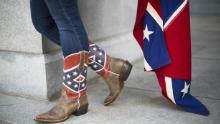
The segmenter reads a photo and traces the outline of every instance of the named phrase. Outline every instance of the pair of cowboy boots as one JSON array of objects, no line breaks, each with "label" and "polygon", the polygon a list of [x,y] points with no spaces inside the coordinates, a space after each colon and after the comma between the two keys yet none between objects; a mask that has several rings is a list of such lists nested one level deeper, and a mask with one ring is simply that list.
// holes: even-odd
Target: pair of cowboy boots
[{"label": "pair of cowboy boots", "polygon": [[88,102],[86,92],[86,87],[87,65],[98,74],[103,77],[110,91],[109,95],[108,95],[104,101],[104,105],[109,105],[117,99],[124,86],[124,81],[126,81],[132,69],[132,65],[127,61],[117,58],[113,58],[109,56],[99,47],[95,43],[90,43],[90,48],[89,52],[85,51],[80,51],[82,52],[72,54],[64,58],[64,64],[63,89],[61,93],[61,96],[56,104],[52,109],[45,113],[39,115],[34,118],[35,121],[54,123],[63,121],[69,118],[72,114],[78,116],[87,113],[88,109]]}]

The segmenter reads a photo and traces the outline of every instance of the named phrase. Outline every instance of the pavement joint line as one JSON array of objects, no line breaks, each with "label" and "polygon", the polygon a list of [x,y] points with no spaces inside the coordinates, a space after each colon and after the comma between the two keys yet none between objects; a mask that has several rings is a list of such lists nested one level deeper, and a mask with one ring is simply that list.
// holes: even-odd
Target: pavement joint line
[{"label": "pavement joint line", "polygon": [[[192,57],[193,59],[193,55],[194,55],[207,48],[208,47],[202,46],[192,46],[191,53],[192,53]],[[200,48],[196,50],[198,51],[193,52],[193,48],[194,49],[193,47],[194,47]]]},{"label": "pavement joint line", "polygon": [[97,41],[94,43],[99,43],[105,41],[105,40],[109,40],[110,39],[111,40],[113,38],[117,38],[127,35],[132,35],[132,31],[126,31],[124,32],[118,33],[113,35],[104,37],[102,38],[96,38],[91,40],[93,41]]},{"label": "pavement joint line", "polygon": [[49,52],[44,53],[42,52],[31,52],[23,51],[19,51],[13,50],[15,51],[11,50],[10,51],[6,50],[0,50],[0,53],[16,54],[18,55],[18,54],[22,55],[20,54],[31,55],[37,55],[35,56],[47,55],[59,53],[61,50],[59,49],[57,50],[56,50]]},{"label": "pavement joint line", "polygon": [[13,104],[0,104],[0,107],[11,106],[15,105]]},{"label": "pavement joint line", "polygon": [[134,87],[124,86],[124,88],[132,89],[137,90],[150,92],[155,93],[156,92],[157,93],[161,91],[158,91],[154,90],[144,89]]},{"label": "pavement joint line", "polygon": [[196,97],[206,99],[211,100],[220,101],[220,99],[211,97],[200,96],[196,96]]},{"label": "pavement joint line", "polygon": [[16,93],[10,93],[6,92],[8,93],[4,92],[0,92],[0,95],[4,95],[8,96],[15,97],[23,99],[32,100],[39,101],[48,102],[49,101],[50,103],[50,100],[45,99],[37,97],[35,97],[24,95],[19,95],[21,94],[17,95]]},{"label": "pavement joint line", "polygon": [[190,18],[214,18],[212,17],[216,18],[219,18],[219,15],[217,14],[203,13],[193,13],[193,11],[190,15]]}]

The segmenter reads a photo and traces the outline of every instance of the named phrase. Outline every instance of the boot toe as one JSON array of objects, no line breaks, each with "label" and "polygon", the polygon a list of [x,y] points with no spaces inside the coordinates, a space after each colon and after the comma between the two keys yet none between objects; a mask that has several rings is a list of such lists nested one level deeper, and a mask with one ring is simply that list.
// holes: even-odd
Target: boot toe
[{"label": "boot toe", "polygon": [[55,117],[53,114],[53,116],[48,113],[42,113],[44,114],[37,115],[34,119],[35,121],[44,122],[58,122],[64,120],[65,120],[65,118]]},{"label": "boot toe", "polygon": [[111,95],[107,96],[105,100],[104,101],[104,105],[107,106],[114,102],[118,97],[120,93],[119,91],[118,93],[116,93],[113,95]]},{"label": "boot toe", "polygon": [[34,117],[34,120],[39,121],[45,120],[49,118],[47,114],[48,113],[44,113],[39,115],[38,115]]}]

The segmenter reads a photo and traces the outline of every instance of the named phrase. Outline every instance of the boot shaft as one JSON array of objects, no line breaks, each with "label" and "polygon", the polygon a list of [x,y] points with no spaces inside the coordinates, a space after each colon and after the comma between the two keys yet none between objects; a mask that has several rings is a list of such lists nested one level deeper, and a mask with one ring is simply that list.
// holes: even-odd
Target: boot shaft
[{"label": "boot shaft", "polygon": [[88,64],[90,68],[98,74],[103,77],[108,77],[109,75],[109,70],[108,72],[110,65],[110,56],[108,56],[104,50],[103,50],[98,46],[92,42],[90,42],[89,49],[89,55],[88,62],[89,62]]},{"label": "boot shaft", "polygon": [[84,51],[80,51],[82,52],[74,53],[64,58],[64,66],[63,83],[64,89],[66,92],[69,99],[73,100],[77,99],[86,94],[86,89],[87,81],[86,83],[87,76],[88,52]]}]

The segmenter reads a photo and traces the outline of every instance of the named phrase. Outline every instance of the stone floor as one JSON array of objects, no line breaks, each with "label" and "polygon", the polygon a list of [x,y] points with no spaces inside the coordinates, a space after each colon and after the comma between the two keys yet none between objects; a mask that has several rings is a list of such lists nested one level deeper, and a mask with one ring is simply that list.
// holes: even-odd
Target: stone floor
[{"label": "stone floor", "polygon": [[[137,123],[142,124],[157,124],[161,123],[166,124],[219,124],[220,120],[220,89],[219,91],[220,83],[220,65],[220,16],[217,16],[217,9],[210,10],[210,13],[215,13],[210,15],[208,10],[205,14],[201,14],[197,9],[192,8],[194,14],[191,18],[193,55],[193,80],[191,88],[191,93],[204,103],[207,106],[211,113],[208,117],[201,116],[185,112],[175,106],[162,97],[157,81],[153,73],[147,73],[143,71],[143,65],[142,60],[136,61],[131,75],[125,85],[124,90],[119,99],[111,106],[107,107],[103,106],[103,101],[108,92],[107,87],[100,78],[94,79],[89,82],[88,91],[90,104],[88,113],[82,116],[77,117],[73,116],[62,124],[116,124],[133,124]],[[36,123],[31,119],[37,114],[47,110],[54,105],[55,101],[50,102],[46,101],[36,100],[12,96],[5,94],[0,94],[0,124],[32,124]],[[212,0],[211,4],[219,7],[219,2],[216,0]],[[204,2],[203,7],[209,8],[208,3]],[[197,0],[192,0],[192,4],[196,1]]]}]

